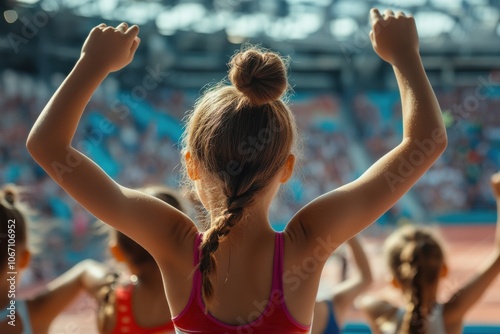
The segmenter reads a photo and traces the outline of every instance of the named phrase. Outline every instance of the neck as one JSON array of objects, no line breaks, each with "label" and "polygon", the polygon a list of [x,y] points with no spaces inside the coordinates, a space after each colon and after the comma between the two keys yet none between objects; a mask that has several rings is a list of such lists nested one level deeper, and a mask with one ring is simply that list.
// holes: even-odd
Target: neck
[{"label": "neck", "polygon": [[[246,239],[255,237],[257,238],[264,233],[268,233],[273,230],[270,224],[268,216],[270,204],[266,201],[260,201],[245,209],[242,219],[235,224],[231,230],[230,235],[229,233],[231,239],[238,239],[244,236]],[[210,217],[211,221],[212,222],[219,217],[212,213]]]}]

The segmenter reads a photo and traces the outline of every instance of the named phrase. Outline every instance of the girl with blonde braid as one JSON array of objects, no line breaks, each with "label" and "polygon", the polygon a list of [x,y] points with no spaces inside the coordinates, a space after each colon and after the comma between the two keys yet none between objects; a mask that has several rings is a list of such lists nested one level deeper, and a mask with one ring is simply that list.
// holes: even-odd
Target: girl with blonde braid
[{"label": "girl with blonde braid", "polygon": [[[294,116],[283,98],[288,88],[287,68],[281,57],[274,53],[253,48],[239,52],[230,61],[229,84],[221,83],[202,95],[187,121],[183,152],[187,174],[207,211],[210,225],[207,231],[200,233],[193,221],[180,211],[154,197],[117,184],[99,167],[71,144],[85,107],[95,90],[110,72],[118,71],[130,63],[139,44],[139,28],[123,23],[114,28],[101,23],[90,32],[76,65],[44,109],[30,132],[27,147],[32,156],[63,189],[95,216],[131,237],[153,255],[161,271],[174,324],[178,333],[309,333],[321,271],[330,254],[340,245],[368,226],[397,202],[430,167],[446,148],[447,139],[440,109],[421,62],[415,20],[401,12],[386,11],[384,16],[375,9],[371,11],[372,24],[371,41],[378,55],[393,66],[402,98],[404,133],[402,141],[356,180],[313,200],[295,215],[282,233],[275,233],[268,219],[270,205],[280,186],[289,180],[294,170],[297,132]],[[411,173],[401,165],[413,162]],[[303,269],[313,264],[313,270],[304,274]]]},{"label": "girl with blonde braid", "polygon": [[447,275],[448,271],[442,246],[437,237],[430,231],[420,227],[406,226],[396,231],[385,242],[386,259],[393,276],[392,284],[401,290],[404,298],[404,308],[401,309],[389,302],[368,297],[361,302],[362,307],[369,319],[373,332],[379,334],[461,334],[463,329],[463,321],[466,314],[482,296],[487,289],[493,282],[500,272],[500,173],[492,175],[491,182],[492,188],[497,202],[498,216],[494,249],[489,260],[484,263],[473,277],[452,295],[446,303],[439,303],[437,296],[440,280]]}]

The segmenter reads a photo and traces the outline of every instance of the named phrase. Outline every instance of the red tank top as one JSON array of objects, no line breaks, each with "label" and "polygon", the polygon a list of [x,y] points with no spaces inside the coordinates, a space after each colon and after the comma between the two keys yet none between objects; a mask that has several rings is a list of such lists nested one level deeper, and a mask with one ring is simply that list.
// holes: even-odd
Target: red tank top
[{"label": "red tank top", "polygon": [[136,322],[133,314],[132,301],[132,294],[134,286],[131,284],[126,286],[116,288],[116,325],[111,334],[122,334],[126,333],[131,334],[175,334],[175,329],[173,323],[169,320],[165,325],[149,328],[141,328]]},{"label": "red tank top", "polygon": [[[269,302],[264,310],[258,318],[250,323],[242,325],[229,325],[218,320],[209,313],[205,314],[201,291],[202,283],[201,272],[197,269],[193,276],[193,286],[189,300],[184,310],[172,319],[178,334],[194,334],[198,333],[211,334],[244,334],[249,333],[256,334],[260,333],[289,334],[309,333],[310,326],[306,326],[297,322],[289,312],[284,301],[283,286],[282,278],[283,274],[283,233],[276,233],[275,243],[272,287]],[[198,264],[200,255],[199,250],[202,234],[200,233],[196,238],[194,246],[194,265]]]}]

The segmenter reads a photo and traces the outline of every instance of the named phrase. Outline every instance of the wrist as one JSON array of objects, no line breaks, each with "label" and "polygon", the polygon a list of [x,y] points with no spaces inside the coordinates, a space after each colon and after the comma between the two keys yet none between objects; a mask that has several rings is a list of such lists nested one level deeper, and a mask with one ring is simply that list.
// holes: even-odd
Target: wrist
[{"label": "wrist", "polygon": [[89,57],[84,54],[78,59],[78,60],[75,65],[74,69],[81,69],[83,73],[94,76],[99,77],[103,79],[111,72],[105,68],[106,67],[101,64],[96,64],[96,62],[92,61]]},{"label": "wrist", "polygon": [[408,52],[402,53],[400,54],[396,57],[394,57],[392,64],[394,68],[399,70],[402,71],[406,69],[407,68],[415,68],[416,64],[417,66],[422,65],[422,61],[418,50],[408,50]]}]

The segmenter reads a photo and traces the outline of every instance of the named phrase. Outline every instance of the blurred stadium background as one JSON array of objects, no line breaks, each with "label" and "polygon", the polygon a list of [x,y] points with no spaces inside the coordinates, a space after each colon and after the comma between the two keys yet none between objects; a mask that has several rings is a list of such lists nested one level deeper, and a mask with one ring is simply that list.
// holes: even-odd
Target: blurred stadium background
[{"label": "blurred stadium background", "polygon": [[[36,117],[78,58],[83,41],[92,27],[102,22],[113,26],[124,20],[141,26],[141,45],[132,64],[107,79],[90,102],[74,142],[120,183],[134,188],[156,182],[178,187],[181,180],[178,141],[182,133],[182,119],[207,84],[218,82],[227,74],[227,60],[244,42],[257,43],[290,57],[291,103],[305,140],[299,170],[273,206],[271,218],[277,229],[281,228],[298,209],[316,196],[354,179],[401,139],[401,107],[392,68],[374,54],[368,36],[368,12],[370,8],[402,10],[414,15],[418,26],[423,62],[440,102],[448,129],[449,147],[441,159],[404,198],[365,233],[376,240],[398,225],[408,221],[442,226],[460,224],[456,231],[473,231],[475,226],[490,224],[479,238],[482,243],[491,234],[496,217],[494,200],[489,189],[489,176],[500,168],[500,19],[500,0],[409,0],[401,1],[323,0],[43,0],[1,1],[0,5],[0,111],[0,184],[14,183],[28,187],[30,201],[40,214],[35,226],[35,235],[45,241],[24,279],[25,286],[51,278],[86,257],[102,259],[104,255],[103,236],[95,236],[91,217],[59,189],[32,160],[25,148],[26,136]],[[496,297],[486,309],[500,310],[499,285],[490,292]],[[471,260],[487,255],[487,248],[477,252],[468,250]],[[375,241],[373,252],[379,252]]]}]

